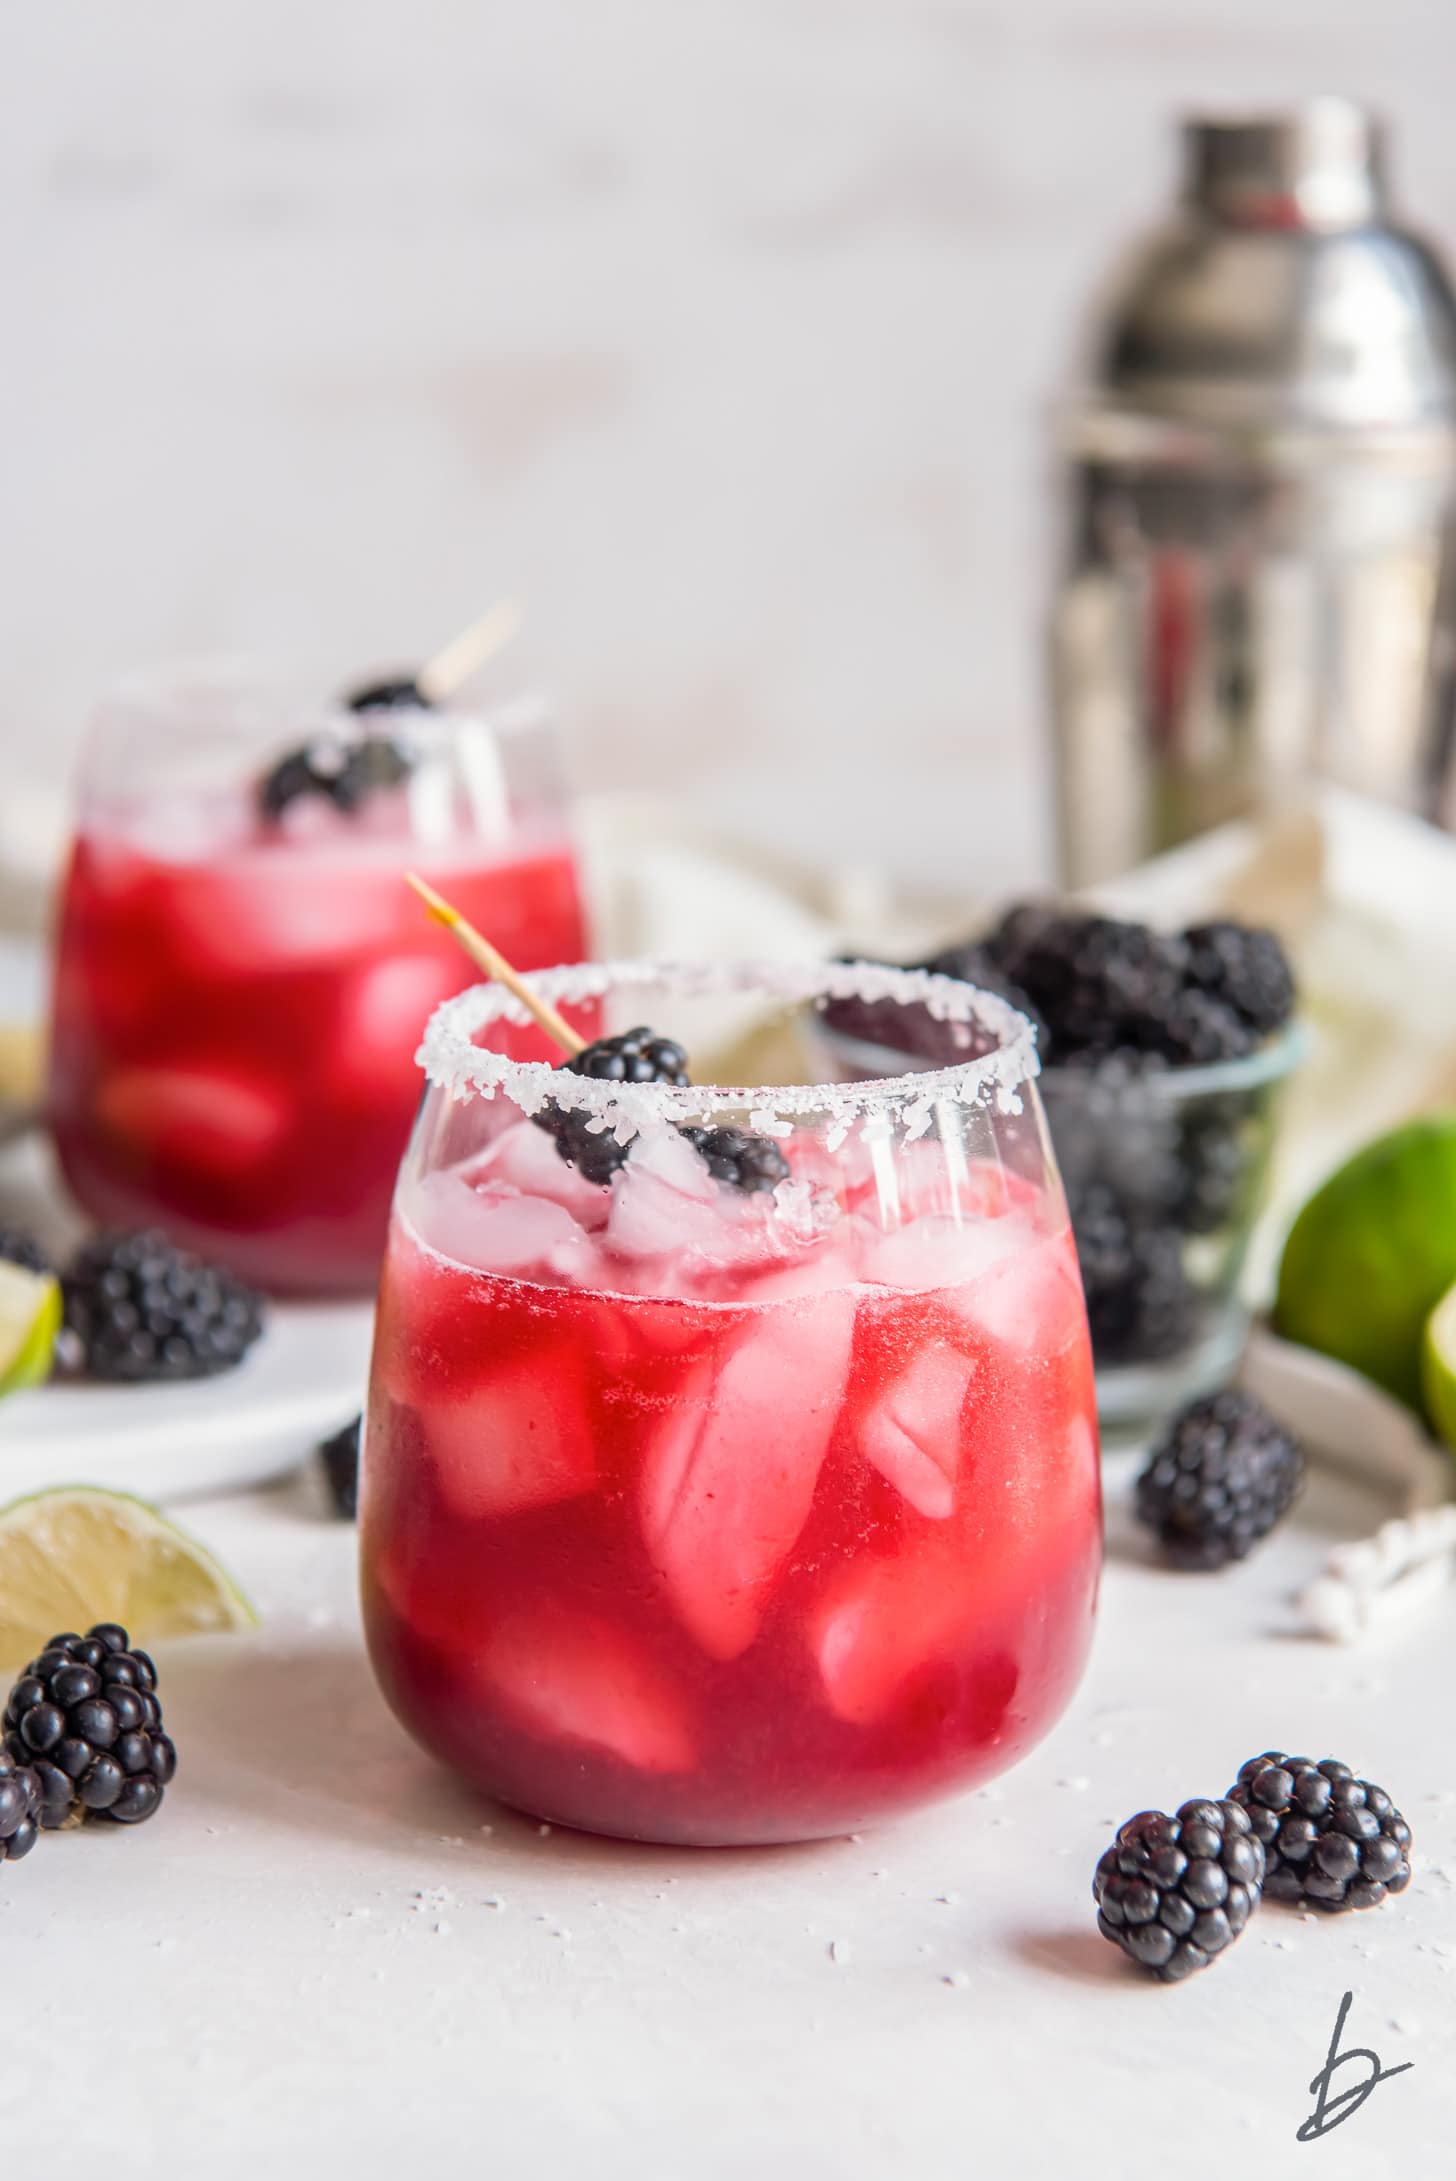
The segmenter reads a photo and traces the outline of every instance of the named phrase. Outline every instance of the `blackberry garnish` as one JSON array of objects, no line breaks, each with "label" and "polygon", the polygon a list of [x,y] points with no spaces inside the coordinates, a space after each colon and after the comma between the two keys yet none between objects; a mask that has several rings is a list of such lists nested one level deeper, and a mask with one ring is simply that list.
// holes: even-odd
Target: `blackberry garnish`
[{"label": "blackberry garnish", "polygon": [[1093,1887],[1100,1932],[1164,1982],[1175,1982],[1205,1967],[1241,1933],[1259,1900],[1265,1872],[1265,1851],[1245,1810],[1235,1801],[1190,1800],[1173,1817],[1159,1811],[1142,1812],[1126,1822],[1097,1864]]},{"label": "blackberry garnish", "polygon": [[[598,1039],[558,1064],[558,1068],[596,1080],[625,1083],[660,1083],[680,1087],[688,1085],[687,1056],[680,1045],[643,1025],[614,1037]],[[617,1141],[611,1131],[591,1126],[596,1117],[586,1111],[551,1104],[534,1115],[535,1122],[554,1137],[559,1155],[590,1181],[604,1185],[625,1164],[630,1146]]]},{"label": "blackberry garnish", "polygon": [[40,1781],[28,1760],[19,1761],[0,1747],[0,1862],[21,1860],[34,1845],[37,1836],[42,1798]]},{"label": "blackberry garnish", "polygon": [[258,789],[259,806],[265,819],[276,820],[297,800],[314,796],[328,801],[341,811],[352,814],[371,793],[399,784],[412,771],[413,757],[396,739],[369,735],[356,742],[340,736],[322,736],[279,760],[264,777]]},{"label": "blackberry garnish", "polygon": [[1187,1347],[1196,1330],[1197,1298],[1184,1267],[1181,1237],[1173,1227],[1135,1224],[1116,1192],[1103,1182],[1088,1184],[1072,1202],[1071,1214],[1095,1357],[1101,1364],[1164,1360]]},{"label": "blackberry garnish", "polygon": [[362,1417],[356,1416],[353,1421],[320,1445],[317,1451],[333,1507],[341,1518],[354,1520],[357,1515],[358,1474]]},{"label": "blackberry garnish", "polygon": [[1168,1556],[1181,1567],[1210,1570],[1240,1559],[1281,1520],[1298,1494],[1306,1464],[1301,1443],[1251,1395],[1231,1388],[1191,1402],[1170,1422],[1137,1481],[1136,1508],[1138,1519],[1154,1531]]},{"label": "blackberry garnish", "polygon": [[155,1668],[147,1652],[132,1649],[125,1628],[104,1622],[82,1637],[69,1632],[54,1637],[12,1685],[3,1717],[6,1751],[13,1764],[33,1768],[40,1794],[38,1817],[42,1828],[53,1829],[88,1816],[104,1816],[118,1823],[140,1823],[155,1812],[176,1769],[176,1750],[164,1729]]},{"label": "blackberry garnish", "polygon": [[1285,1025],[1294,1011],[1296,992],[1290,966],[1282,944],[1274,932],[1224,919],[1193,927],[1185,933],[1190,980],[1201,990],[1230,1008],[1261,1037]]},{"label": "blackberry garnish", "polygon": [[1329,1758],[1318,1762],[1269,1751],[1245,1763],[1228,1795],[1245,1810],[1268,1859],[1267,1893],[1270,1900],[1330,1912],[1375,1906],[1410,1884],[1411,1829],[1384,1789],[1355,1776],[1350,1766]]},{"label": "blackberry garnish", "polygon": [[87,1373],[99,1379],[134,1382],[195,1379],[213,1376],[237,1365],[262,1332],[262,1299],[227,1272],[177,1248],[157,1229],[133,1234],[103,1235],[82,1247],[63,1278],[66,1324],[78,1340]]},{"label": "blackberry garnish", "polygon": [[770,1193],[789,1175],[789,1166],[780,1147],[769,1137],[728,1127],[710,1128],[683,1125],[680,1131],[704,1159],[713,1178],[746,1193]]},{"label": "blackberry garnish", "polygon": [[432,708],[430,700],[415,677],[411,676],[383,677],[358,687],[345,698],[348,709],[356,713],[405,709],[416,710]]},{"label": "blackberry garnish", "polygon": [[0,1224],[0,1261],[6,1261],[38,1274],[51,1274],[55,1268],[47,1253],[36,1238],[26,1230]]}]

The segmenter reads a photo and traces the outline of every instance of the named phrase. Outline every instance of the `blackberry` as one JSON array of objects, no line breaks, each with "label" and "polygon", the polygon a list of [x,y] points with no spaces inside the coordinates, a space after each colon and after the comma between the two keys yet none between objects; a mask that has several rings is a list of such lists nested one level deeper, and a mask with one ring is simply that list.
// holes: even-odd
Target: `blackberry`
[{"label": "blackberry", "polygon": [[684,1126],[680,1132],[704,1159],[713,1178],[746,1193],[768,1193],[789,1176],[789,1165],[777,1143],[770,1137],[727,1127],[711,1128]]},{"label": "blackberry", "polygon": [[130,1825],[153,1815],[176,1771],[176,1750],[164,1728],[154,1665],[146,1652],[132,1649],[125,1628],[104,1622],[82,1637],[70,1632],[53,1637],[13,1684],[3,1716],[5,1750],[13,1764],[33,1767],[40,1793],[39,1823],[48,1830],[95,1815]]},{"label": "blackberry", "polygon": [[46,1252],[34,1235],[25,1230],[0,1224],[0,1261],[10,1262],[35,1273],[48,1274],[54,1271],[54,1265]]},{"label": "blackberry", "polygon": [[1246,1093],[1199,1097],[1190,1101],[1180,1128],[1179,1157],[1180,1184],[1176,1202],[1177,1221],[1186,1234],[1212,1234],[1234,1222],[1253,1183],[1257,1166],[1256,1145],[1248,1142],[1248,1125],[1257,1108]]},{"label": "blackberry", "polygon": [[1206,1065],[1241,1057],[1289,1018],[1296,997],[1286,958],[1274,934],[1222,920],[1170,935],[1141,924],[1030,903],[1012,908],[982,943],[995,968],[1025,993],[1044,1020],[1043,1058],[1058,1066],[1096,1066],[1110,1054],[1143,1055],[1145,1064]]},{"label": "blackberry", "polygon": [[[1002,998],[1031,1022],[1039,1052],[1045,1051],[1048,1037],[1047,1026],[1028,992],[1002,969],[984,944],[971,944],[946,949],[928,958],[922,966],[930,972],[955,979]],[[963,1048],[958,1048],[950,1057],[960,1057]]]},{"label": "blackberry", "polygon": [[[684,1088],[689,1083],[686,1054],[678,1044],[643,1025],[614,1037],[599,1039],[558,1064],[559,1068],[599,1081],[630,1083],[661,1083]],[[591,1126],[595,1117],[584,1110],[564,1107],[551,1103],[534,1115],[535,1122],[554,1137],[559,1155],[590,1181],[605,1185],[625,1163],[630,1146],[618,1142],[610,1131]]]},{"label": "blackberry", "polygon": [[1145,1049],[1175,1066],[1207,1066],[1243,1057],[1258,1044],[1257,1036],[1232,1008],[1211,995],[1195,988],[1178,992],[1167,1004],[1151,1010],[1144,1019],[1131,1026]]},{"label": "blackberry", "polygon": [[[888,999],[870,1000],[854,997],[828,999],[822,1010],[824,1020],[841,1035],[903,1055],[932,1066],[946,1066],[993,1051],[998,1042],[994,1034],[977,1023],[953,1024],[934,1017],[926,1007]],[[969,944],[951,948],[909,966],[953,978],[1001,997],[1030,1020],[1041,1050],[1046,1029],[1027,994],[1006,976],[981,944]],[[847,962],[873,959],[858,954],[838,957]]]},{"label": "blackberry", "polygon": [[362,1417],[356,1416],[353,1421],[320,1445],[317,1451],[333,1507],[341,1518],[353,1520],[357,1515],[358,1474]]},{"label": "blackberry", "polygon": [[1117,1047],[1158,1048],[1158,1029],[1180,996],[1186,966],[1182,941],[1146,926],[1105,917],[1025,908],[1010,912],[985,943],[994,964],[1025,992],[1045,1023],[1050,1050],[1043,1056],[1058,1064],[1070,1053],[1105,1053]]},{"label": "blackberry", "polygon": [[1190,980],[1199,990],[1230,1007],[1251,1029],[1263,1037],[1283,1026],[1292,1016],[1297,992],[1288,960],[1279,938],[1271,931],[1224,919],[1189,928],[1184,934]]},{"label": "blackberry", "polygon": [[229,1273],[176,1248],[159,1229],[97,1237],[81,1249],[64,1275],[65,1320],[79,1342],[86,1370],[97,1379],[134,1382],[198,1379],[215,1375],[238,1364],[262,1331],[262,1300]]},{"label": "blackberry", "polygon": [[1184,1268],[1181,1238],[1172,1226],[1135,1224],[1118,1194],[1105,1183],[1089,1183],[1070,1206],[1095,1358],[1101,1364],[1164,1360],[1187,1348],[1197,1329],[1197,1297]]},{"label": "blackberry", "polygon": [[266,820],[275,821],[296,801],[314,796],[328,801],[342,812],[353,813],[371,793],[400,784],[414,767],[411,753],[395,739],[373,735],[354,742],[339,736],[321,736],[283,757],[267,772],[258,788],[259,807]]},{"label": "blackberry", "polygon": [[21,1860],[34,1845],[37,1836],[42,1798],[40,1781],[28,1760],[17,1760],[0,1747],[0,1862]]},{"label": "blackberry", "polygon": [[1171,1420],[1136,1483],[1137,1518],[1154,1531],[1169,1558],[1182,1567],[1208,1570],[1242,1559],[1282,1518],[1298,1494],[1306,1463],[1301,1443],[1250,1394],[1229,1389],[1192,1401]]},{"label": "blackberry", "polygon": [[1259,1902],[1265,1871],[1265,1851],[1246,1811],[1235,1801],[1192,1800],[1181,1805],[1175,1816],[1148,1810],[1126,1821],[1098,1862],[1093,1884],[1100,1932],[1164,1982],[1175,1982],[1206,1966],[1238,1937]]},{"label": "blackberry", "polygon": [[1410,1882],[1411,1829],[1384,1789],[1356,1776],[1347,1764],[1267,1752],[1245,1763],[1228,1795],[1247,1813],[1256,1836],[1263,1844],[1268,1860],[1267,1894],[1271,1900],[1330,1913],[1379,1905],[1388,1895],[1402,1892]]},{"label": "blackberry", "polygon": [[380,678],[355,688],[345,699],[348,709],[356,713],[365,713],[376,710],[431,709],[431,701],[414,676],[396,676]]}]

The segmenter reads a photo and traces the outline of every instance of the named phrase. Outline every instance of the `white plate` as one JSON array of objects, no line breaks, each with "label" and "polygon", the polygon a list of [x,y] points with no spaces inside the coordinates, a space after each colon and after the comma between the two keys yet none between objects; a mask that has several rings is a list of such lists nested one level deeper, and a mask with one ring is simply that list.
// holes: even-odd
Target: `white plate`
[{"label": "white plate", "polygon": [[[268,1303],[264,1334],[237,1369],[208,1380],[157,1387],[57,1381],[0,1401],[0,1504],[26,1493],[74,1483],[107,1486],[164,1502],[243,1488],[281,1475],[303,1462],[320,1439],[342,1428],[362,1406],[372,1327],[372,1303]],[[34,1134],[0,1148],[0,1215],[35,1231],[62,1257],[84,1229],[60,1187],[46,1142]]]},{"label": "white plate", "polygon": [[162,1503],[235,1489],[272,1479],[297,1466],[318,1442],[346,1424],[362,1406],[372,1321],[370,1305],[270,1305],[266,1333],[237,1369],[210,1380],[155,1387],[53,1382],[0,1403],[0,1502],[50,1487],[79,1484],[113,1487]]}]

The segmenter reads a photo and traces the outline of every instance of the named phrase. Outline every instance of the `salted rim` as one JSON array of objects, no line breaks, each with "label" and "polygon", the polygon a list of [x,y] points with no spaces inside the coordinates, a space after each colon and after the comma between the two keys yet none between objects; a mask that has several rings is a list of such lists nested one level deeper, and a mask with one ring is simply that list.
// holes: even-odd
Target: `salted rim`
[{"label": "salted rim", "polygon": [[[341,694],[315,688],[298,675],[272,667],[248,654],[202,654],[123,671],[103,689],[90,717],[92,733],[109,728],[114,718],[134,715],[146,725],[222,740],[241,737],[251,741],[357,740],[378,729],[369,723],[380,716],[354,712]],[[394,726],[424,746],[450,743],[465,726],[482,724],[507,737],[553,724],[554,707],[547,692],[532,682],[490,700],[391,708]]]},{"label": "salted rim", "polygon": [[690,1121],[727,1108],[745,1112],[750,1126],[765,1134],[786,1134],[794,1117],[823,1116],[846,1127],[873,1119],[887,1127],[899,1122],[913,1138],[929,1129],[938,1105],[997,1099],[1003,1111],[1017,1111],[1020,1088],[1038,1073],[1034,1031],[1026,1018],[999,996],[938,973],[866,962],[836,963],[745,959],[711,962],[640,959],[563,966],[524,977],[533,991],[554,1004],[577,1003],[636,988],[665,987],[685,999],[740,991],[792,1005],[837,998],[920,1006],[951,1027],[978,1025],[998,1040],[993,1050],[941,1068],[860,1082],[779,1086],[626,1084],[589,1078],[543,1061],[516,1061],[472,1043],[475,1033],[497,1019],[525,1026],[533,1019],[522,1003],[502,985],[481,984],[441,1004],[430,1017],[415,1058],[431,1082],[455,1100],[504,1090],[526,1115],[549,1103],[589,1113],[624,1142],[654,1123]]}]

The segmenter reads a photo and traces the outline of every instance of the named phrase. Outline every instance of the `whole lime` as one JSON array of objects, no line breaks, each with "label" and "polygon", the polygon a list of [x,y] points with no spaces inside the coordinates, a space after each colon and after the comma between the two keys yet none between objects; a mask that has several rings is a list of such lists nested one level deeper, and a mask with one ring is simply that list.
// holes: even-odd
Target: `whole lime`
[{"label": "whole lime", "polygon": [[1456,1113],[1448,1112],[1410,1122],[1366,1146],[1333,1175],[1306,1204],[1289,1232],[1280,1267],[1274,1317],[1276,1331],[1291,1341],[1322,1351],[1363,1373],[1417,1410],[1422,1408],[1422,1345],[1427,1319],[1456,1277]]}]

